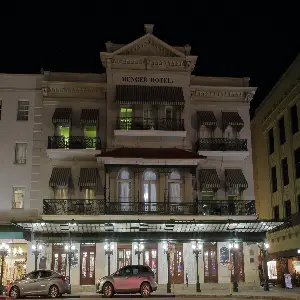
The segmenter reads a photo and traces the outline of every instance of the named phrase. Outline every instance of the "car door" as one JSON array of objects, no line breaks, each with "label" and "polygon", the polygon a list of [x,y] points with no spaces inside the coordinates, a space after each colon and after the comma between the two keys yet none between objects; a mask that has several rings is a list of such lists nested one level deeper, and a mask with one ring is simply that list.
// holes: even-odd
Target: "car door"
[{"label": "car door", "polygon": [[38,271],[35,271],[28,274],[20,284],[20,289],[24,295],[32,294],[36,294],[38,291],[38,285],[37,280],[39,273]]},{"label": "car door", "polygon": [[40,270],[37,280],[37,287],[39,294],[48,294],[48,291],[52,281],[51,275],[52,277],[52,273],[51,271],[43,270],[41,272]]},{"label": "car door", "polygon": [[130,288],[128,285],[128,280],[131,276],[132,275],[132,271],[131,266],[127,266],[119,270],[114,277],[114,288],[116,291],[117,292],[125,292],[131,289]]}]

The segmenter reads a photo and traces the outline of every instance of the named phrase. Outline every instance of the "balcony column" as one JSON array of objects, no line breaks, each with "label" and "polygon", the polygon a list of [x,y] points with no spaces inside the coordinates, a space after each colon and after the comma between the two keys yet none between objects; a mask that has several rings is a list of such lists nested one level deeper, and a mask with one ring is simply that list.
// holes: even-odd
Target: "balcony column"
[{"label": "balcony column", "polygon": [[[143,192],[143,190],[142,185],[140,181],[140,177],[142,172],[140,172],[141,170],[137,167],[134,171],[134,184],[133,197],[133,201],[135,201],[139,202],[142,197],[141,193]],[[141,188],[141,191],[140,190]]]},{"label": "balcony column", "polygon": [[184,177],[184,181],[183,185],[184,187],[184,196],[183,198],[185,202],[192,202],[193,200],[193,176],[190,172],[186,172]]}]

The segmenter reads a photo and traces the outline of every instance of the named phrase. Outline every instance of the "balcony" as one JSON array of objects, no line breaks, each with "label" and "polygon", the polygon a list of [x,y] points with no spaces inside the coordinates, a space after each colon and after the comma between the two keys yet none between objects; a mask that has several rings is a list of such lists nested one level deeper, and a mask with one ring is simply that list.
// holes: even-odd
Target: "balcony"
[{"label": "balcony", "polygon": [[134,201],[125,202],[109,202],[103,199],[86,200],[84,199],[43,199],[43,214],[46,215],[193,215],[208,216],[212,215],[217,216],[255,216],[255,200],[239,200],[235,201],[223,200],[216,200],[192,202],[175,203],[169,202],[164,202],[146,203]]},{"label": "balcony", "polygon": [[171,118],[173,119],[165,118],[160,119],[154,118],[148,118],[148,119],[136,117],[130,118],[117,118],[116,123],[116,129],[114,132],[115,136],[158,136],[165,137],[163,136],[178,137],[186,137],[186,132],[184,126],[184,119],[179,119]]},{"label": "balcony", "polygon": [[249,153],[247,143],[247,139],[240,139],[218,138],[200,138],[196,143],[196,150],[199,155],[210,156],[230,156],[235,159],[244,159],[249,156]]},{"label": "balcony", "polygon": [[79,159],[91,159],[96,157],[94,156],[101,153],[101,141],[100,137],[73,136],[68,137],[60,136],[48,136],[48,145],[47,152],[48,156],[52,159],[72,159],[75,157]]}]

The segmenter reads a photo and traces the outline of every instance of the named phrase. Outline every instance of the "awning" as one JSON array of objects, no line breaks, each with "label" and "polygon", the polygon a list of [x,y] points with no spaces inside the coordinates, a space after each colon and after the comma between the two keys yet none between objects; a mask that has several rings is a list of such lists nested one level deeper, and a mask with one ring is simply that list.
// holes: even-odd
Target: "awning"
[{"label": "awning", "polygon": [[199,171],[200,183],[200,188],[203,189],[213,189],[215,190],[220,189],[221,185],[220,180],[215,169],[202,169]]},{"label": "awning", "polygon": [[90,126],[97,126],[99,118],[99,113],[98,109],[82,109],[81,118],[80,116],[80,121],[81,125]]},{"label": "awning", "polygon": [[230,188],[235,188],[246,189],[248,188],[248,184],[241,169],[226,169],[225,172],[225,184],[227,189]]},{"label": "awning", "polygon": [[97,168],[81,168],[80,171],[80,175],[78,185],[81,187],[96,187],[97,185],[98,173]]},{"label": "awning", "polygon": [[244,125],[244,123],[242,119],[238,113],[239,112],[222,112],[222,119],[223,129],[225,129],[229,126],[236,127],[239,131]]},{"label": "awning", "polygon": [[213,112],[211,111],[198,111],[197,113],[198,117],[198,121],[199,127],[205,125],[203,126],[212,127],[217,127],[217,120]]},{"label": "awning", "polygon": [[54,113],[52,119],[53,124],[68,124],[71,122],[71,118],[72,110],[71,108],[56,108]]},{"label": "awning", "polygon": [[116,95],[115,99],[117,104],[148,104],[157,105],[161,104],[178,105],[184,105],[185,102],[184,99],[183,91],[181,87],[167,86],[153,86],[131,85],[116,85]]},{"label": "awning", "polygon": [[53,168],[49,183],[49,186],[52,187],[68,187],[71,179],[71,168]]}]

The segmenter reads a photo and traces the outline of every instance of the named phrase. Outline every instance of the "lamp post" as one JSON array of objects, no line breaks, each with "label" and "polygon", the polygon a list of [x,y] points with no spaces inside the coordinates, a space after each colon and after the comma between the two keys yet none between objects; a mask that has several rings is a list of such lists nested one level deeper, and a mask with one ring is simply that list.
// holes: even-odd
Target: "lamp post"
[{"label": "lamp post", "polygon": [[142,253],[144,249],[144,245],[138,242],[138,243],[139,244],[135,245],[134,249],[135,247],[135,255],[138,255],[138,265],[140,265],[140,256]]},{"label": "lamp post", "polygon": [[34,255],[35,259],[35,271],[37,271],[37,265],[38,257],[41,252],[42,248],[42,246],[40,243],[39,245],[37,241],[35,245],[33,243],[32,248],[32,254]]},{"label": "lamp post", "polygon": [[65,250],[68,257],[68,269],[69,279],[70,293],[71,291],[71,269],[72,257],[74,256],[76,248],[74,244],[73,246],[71,243],[65,245]]},{"label": "lamp post", "polygon": [[268,243],[263,243],[260,247],[259,243],[258,246],[260,249],[262,253],[263,259],[263,266],[264,284],[264,291],[269,291],[269,278],[268,273],[267,260],[269,245]]},{"label": "lamp post", "polygon": [[195,253],[196,263],[196,276],[197,280],[196,285],[196,292],[201,292],[201,290],[199,278],[199,254],[201,254],[202,246],[200,243],[196,242],[197,243],[192,245],[193,251],[194,255]]},{"label": "lamp post", "polygon": [[168,244],[164,244],[163,246],[164,252],[167,256],[167,266],[168,270],[167,283],[167,293],[171,293],[171,287],[170,270],[170,252],[168,248]]},{"label": "lamp post", "polygon": [[4,261],[6,256],[8,256],[9,252],[9,246],[7,244],[3,243],[2,243],[0,247],[1,264],[0,282],[0,294],[3,295],[3,279],[4,265]]},{"label": "lamp post", "polygon": [[231,280],[233,284],[233,292],[238,292],[238,279],[237,256],[237,251],[239,247],[239,244],[236,242],[234,242],[229,244],[229,248],[232,250],[233,262],[233,275],[231,279]]},{"label": "lamp post", "polygon": [[110,256],[114,254],[113,253],[114,245],[110,244],[110,242],[109,242],[105,244],[104,247],[105,251],[105,255],[107,255],[108,259],[108,277],[110,274]]}]

